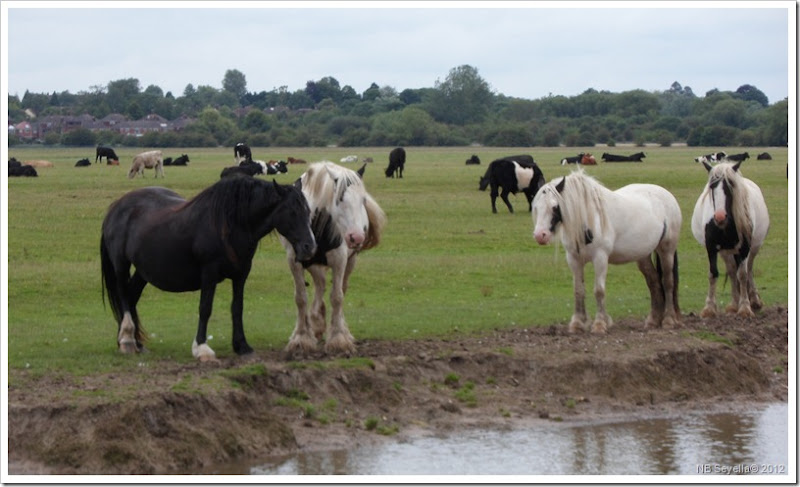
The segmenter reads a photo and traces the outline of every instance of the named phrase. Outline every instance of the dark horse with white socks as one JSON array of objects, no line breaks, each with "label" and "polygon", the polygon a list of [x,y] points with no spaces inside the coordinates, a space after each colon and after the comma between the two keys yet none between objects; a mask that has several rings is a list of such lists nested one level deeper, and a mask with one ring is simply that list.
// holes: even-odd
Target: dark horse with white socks
[{"label": "dark horse with white socks", "polygon": [[[214,352],[206,343],[207,322],[211,314],[216,285],[225,279],[231,279],[233,286],[232,312],[233,332],[232,338],[233,350],[240,355],[253,352],[246,340],[242,321],[244,288],[259,241],[275,228],[289,243],[299,260],[309,259],[315,252],[316,244],[310,225],[311,219],[309,207],[301,191],[297,188],[247,177],[223,178],[188,201],[169,189],[158,187],[143,188],[129,192],[111,205],[102,225],[101,247],[102,277],[111,307],[118,325],[118,346],[122,353],[142,352],[145,334],[140,322],[136,306],[147,282],[166,292],[201,291],[198,329],[192,348],[193,357],[203,360],[215,360]],[[130,276],[131,264],[136,268]]]}]

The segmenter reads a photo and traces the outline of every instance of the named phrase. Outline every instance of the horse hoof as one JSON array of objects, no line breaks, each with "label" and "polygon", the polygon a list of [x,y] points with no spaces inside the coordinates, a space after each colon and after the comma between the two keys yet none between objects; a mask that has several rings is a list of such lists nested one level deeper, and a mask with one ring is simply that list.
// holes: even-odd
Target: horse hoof
[{"label": "horse hoof", "polygon": [[716,316],[717,313],[716,308],[709,307],[705,307],[700,313],[701,318],[710,318]]},{"label": "horse hoof", "polygon": [[737,314],[741,317],[746,318],[751,318],[755,317],[755,314],[750,307],[744,307],[740,309],[739,309]]},{"label": "horse hoof", "polygon": [[124,354],[135,354],[138,350],[135,341],[131,339],[123,339],[118,345],[120,352]]},{"label": "horse hoof", "polygon": [[198,345],[196,341],[193,341],[192,347],[192,351],[193,357],[197,359],[202,362],[211,361],[217,361],[216,356],[214,351],[205,343]]},{"label": "horse hoof", "polygon": [[601,321],[595,321],[592,326],[591,332],[594,334],[605,334],[607,333],[607,329],[608,327],[606,323]]}]

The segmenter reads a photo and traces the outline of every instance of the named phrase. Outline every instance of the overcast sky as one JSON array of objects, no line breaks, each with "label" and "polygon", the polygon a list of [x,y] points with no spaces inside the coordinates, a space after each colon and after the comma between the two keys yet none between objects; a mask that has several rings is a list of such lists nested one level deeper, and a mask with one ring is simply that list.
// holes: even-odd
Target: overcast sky
[{"label": "overcast sky", "polygon": [[472,65],[497,94],[532,99],[555,95],[575,96],[590,88],[617,93],[628,90],[664,91],[676,81],[702,97],[710,89],[733,90],[744,84],[755,85],[774,103],[796,91],[795,71],[796,35],[794,22],[796,5],[793,1],[747,3],[717,2],[600,2],[543,4],[520,2],[427,2],[287,3],[276,9],[274,3],[130,2],[42,3],[3,1],[3,29],[8,94],[21,96],[26,92],[79,92],[120,79],[137,78],[142,90],[153,84],[180,97],[188,84],[221,88],[226,70],[237,69],[245,75],[249,92],[269,91],[285,85],[291,91],[304,88],[307,81],[330,76],[362,93],[373,83],[398,89],[433,87],[459,65]]}]

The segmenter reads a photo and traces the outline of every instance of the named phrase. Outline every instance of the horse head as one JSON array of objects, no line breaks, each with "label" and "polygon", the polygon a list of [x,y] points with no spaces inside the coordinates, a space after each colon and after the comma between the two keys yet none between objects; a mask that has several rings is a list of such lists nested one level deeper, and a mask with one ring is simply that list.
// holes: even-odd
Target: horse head
[{"label": "horse head", "polygon": [[275,227],[282,236],[286,238],[292,245],[297,261],[304,261],[312,258],[316,250],[316,241],[311,228],[311,213],[306,199],[300,190],[293,185],[283,186],[273,180],[272,185],[279,200],[278,205],[273,212],[276,216]]},{"label": "horse head", "polygon": [[541,245],[545,245],[549,243],[552,237],[558,230],[559,224],[562,223],[561,206],[561,200],[560,195],[565,186],[566,176],[557,183],[551,182],[543,185],[536,195],[532,203],[532,210],[534,225],[533,237]]}]

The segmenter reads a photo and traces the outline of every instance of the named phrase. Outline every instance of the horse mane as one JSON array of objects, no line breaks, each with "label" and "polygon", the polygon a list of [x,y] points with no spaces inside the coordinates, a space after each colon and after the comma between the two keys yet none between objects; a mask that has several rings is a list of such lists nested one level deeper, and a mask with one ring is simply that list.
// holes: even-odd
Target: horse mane
[{"label": "horse mane", "polygon": [[702,196],[704,200],[710,196],[711,192],[711,185],[716,181],[722,181],[730,187],[731,195],[731,208],[734,223],[736,227],[740,242],[744,238],[751,242],[753,229],[753,225],[749,209],[749,192],[745,184],[744,178],[739,171],[734,169],[734,163],[720,163],[713,167],[709,172],[709,178]]},{"label": "horse mane", "polygon": [[[566,176],[564,189],[560,192],[554,191],[561,210],[562,220],[561,230],[563,233],[563,242],[572,242],[578,252],[587,245],[586,232],[590,229],[594,235],[605,233],[610,224],[605,209],[604,192],[608,190],[594,178],[586,174],[581,168]],[[601,228],[592,228],[598,221]]]},{"label": "horse mane", "polygon": [[364,183],[358,173],[329,161],[321,161],[310,165],[308,169],[301,179],[303,188],[305,189],[310,209],[312,214],[319,209],[327,209],[333,207],[338,199],[342,198],[346,190],[353,189],[360,191],[363,195],[369,223],[368,229],[362,248],[364,250],[377,246],[380,241],[382,232],[386,222],[386,215],[378,204],[366,190]]},{"label": "horse mane", "polygon": [[[249,232],[249,218],[251,214],[250,209],[255,196],[264,195],[277,201],[277,193],[273,190],[272,183],[247,176],[234,176],[221,179],[204,190],[185,204],[183,208],[187,210],[197,205],[206,206],[206,213],[204,217],[208,219],[211,226],[221,231],[224,238],[231,233],[229,223],[244,227]],[[256,187],[269,188],[271,191],[254,191]]]}]

